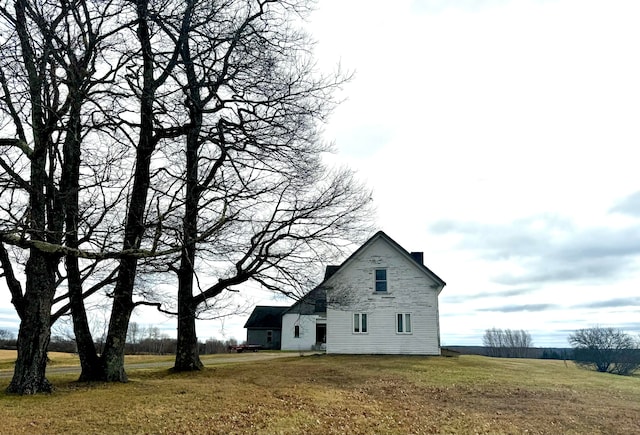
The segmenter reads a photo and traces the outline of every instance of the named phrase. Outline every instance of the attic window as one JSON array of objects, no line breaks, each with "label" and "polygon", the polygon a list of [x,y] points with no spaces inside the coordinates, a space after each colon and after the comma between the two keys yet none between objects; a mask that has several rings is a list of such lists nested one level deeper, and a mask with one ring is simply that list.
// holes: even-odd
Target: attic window
[{"label": "attic window", "polygon": [[375,269],[375,288],[376,292],[387,292],[387,273],[386,269]]}]

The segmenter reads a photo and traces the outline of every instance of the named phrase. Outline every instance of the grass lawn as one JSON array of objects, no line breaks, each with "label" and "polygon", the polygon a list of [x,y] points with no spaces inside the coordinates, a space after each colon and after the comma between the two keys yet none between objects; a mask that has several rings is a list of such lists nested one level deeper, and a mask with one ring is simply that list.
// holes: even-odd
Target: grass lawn
[{"label": "grass lawn", "polygon": [[[585,371],[563,361],[498,359],[475,356],[462,356],[458,358],[369,356],[293,356],[275,360],[210,366],[200,373],[173,374],[165,369],[129,371],[131,382],[124,384],[82,384],[74,382],[76,375],[54,375],[50,379],[56,387],[55,394],[30,397],[10,396],[0,392],[0,434],[65,433],[213,434],[218,433],[348,434],[397,433],[516,434],[640,434],[640,377],[624,377]],[[10,379],[0,379],[0,388],[3,392]]]}]

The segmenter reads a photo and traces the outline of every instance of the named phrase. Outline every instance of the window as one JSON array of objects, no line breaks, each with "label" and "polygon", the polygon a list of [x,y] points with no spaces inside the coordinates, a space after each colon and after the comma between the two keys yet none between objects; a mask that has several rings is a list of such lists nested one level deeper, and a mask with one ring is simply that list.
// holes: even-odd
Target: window
[{"label": "window", "polygon": [[267,334],[266,339],[267,343],[272,343],[273,335],[273,331],[271,330],[267,330]]},{"label": "window", "polygon": [[409,334],[412,333],[411,318],[411,313],[404,313],[402,314],[397,314],[397,330],[396,328],[397,333]]},{"label": "window", "polygon": [[375,288],[376,292],[387,292],[387,273],[386,269],[376,269],[375,272]]},{"label": "window", "polygon": [[356,333],[367,333],[367,314],[365,313],[354,313],[353,320],[353,332]]},{"label": "window", "polygon": [[295,325],[294,328],[294,336],[295,338],[299,338],[300,336],[300,327],[299,325]]}]

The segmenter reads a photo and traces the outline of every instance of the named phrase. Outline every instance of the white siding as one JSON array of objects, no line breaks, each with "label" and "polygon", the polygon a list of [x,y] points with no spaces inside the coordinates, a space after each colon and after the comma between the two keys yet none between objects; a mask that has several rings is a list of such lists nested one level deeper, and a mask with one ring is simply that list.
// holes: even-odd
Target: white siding
[{"label": "white siding", "polygon": [[[328,290],[327,323],[327,353],[402,354],[423,354],[436,355],[440,353],[439,340],[438,308],[437,304],[438,290],[436,283],[419,267],[413,261],[382,239],[377,239],[371,245],[354,257],[333,276],[328,284],[332,289]],[[396,316],[400,313],[411,313],[412,334],[397,334],[396,329]],[[374,287],[375,281],[374,270],[384,267],[387,271],[387,293],[376,293]],[[368,332],[365,334],[353,332],[353,313],[367,313]],[[283,345],[284,343],[284,321],[283,323]]]},{"label": "white siding", "polygon": [[[288,313],[283,316],[282,321],[281,350],[293,350],[300,351],[311,350],[316,343],[316,325],[318,321],[324,323],[325,319],[317,315],[301,315],[297,313]],[[297,324],[300,328],[299,338],[294,336],[294,329]]]}]

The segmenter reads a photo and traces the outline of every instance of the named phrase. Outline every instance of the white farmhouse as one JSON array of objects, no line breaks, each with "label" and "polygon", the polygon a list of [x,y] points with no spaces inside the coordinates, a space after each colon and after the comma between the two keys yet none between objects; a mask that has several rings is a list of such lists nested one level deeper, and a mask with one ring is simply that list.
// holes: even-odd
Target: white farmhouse
[{"label": "white farmhouse", "polygon": [[423,264],[423,252],[408,252],[383,232],[379,231],[339,266],[329,266],[323,282],[282,313],[281,350],[299,350],[326,349],[326,353],[353,354],[405,354],[440,355],[438,296],[446,283]]}]

